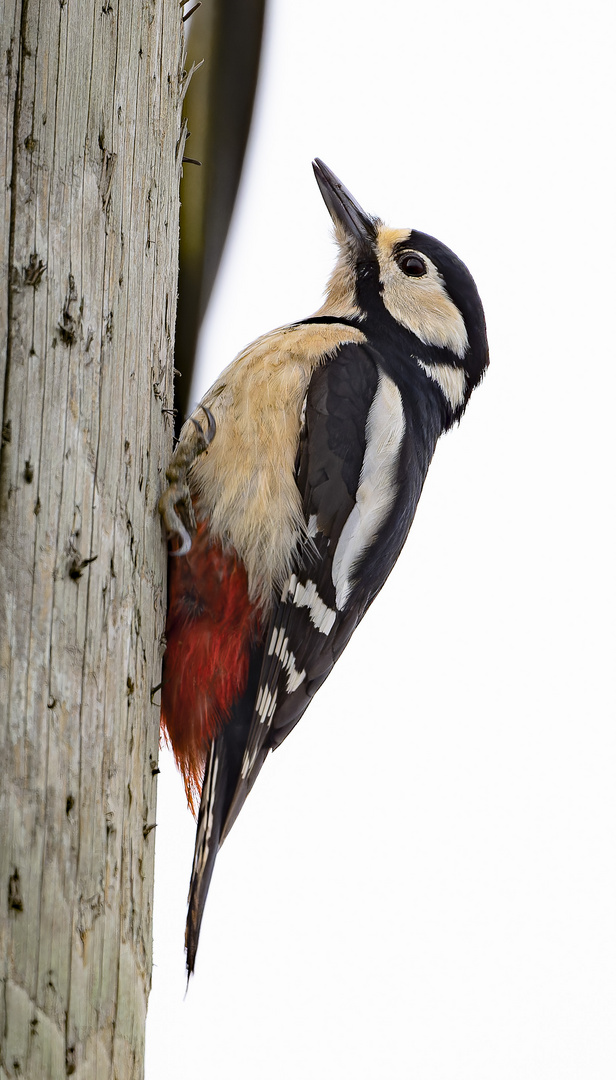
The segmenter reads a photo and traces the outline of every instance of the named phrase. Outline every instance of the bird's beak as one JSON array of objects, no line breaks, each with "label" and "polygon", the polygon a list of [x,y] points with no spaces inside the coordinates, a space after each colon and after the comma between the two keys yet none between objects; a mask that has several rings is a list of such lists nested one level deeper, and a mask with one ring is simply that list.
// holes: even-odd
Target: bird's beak
[{"label": "bird's beak", "polygon": [[319,188],[337,231],[342,230],[344,236],[365,252],[366,257],[372,252],[372,246],[376,237],[376,221],[365,212],[338,178],[319,158],[314,158],[313,168]]}]

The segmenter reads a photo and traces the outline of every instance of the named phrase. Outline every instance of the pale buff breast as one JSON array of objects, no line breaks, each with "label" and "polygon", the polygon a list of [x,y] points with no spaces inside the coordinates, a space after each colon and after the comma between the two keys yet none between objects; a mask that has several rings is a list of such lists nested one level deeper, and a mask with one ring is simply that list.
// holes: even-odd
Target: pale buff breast
[{"label": "pale buff breast", "polygon": [[[235,549],[247,568],[251,598],[265,600],[271,595],[272,584],[281,588],[289,573],[291,559],[299,541],[307,538],[300,497],[294,477],[303,406],[312,371],[343,343],[365,341],[364,335],[354,328],[338,324],[311,324],[279,329],[253,342],[222,374],[200,403],[210,409],[216,421],[216,435],[207,453],[198,458],[190,470],[189,481],[198,520],[208,519],[212,535]],[[198,421],[201,405],[193,415]]]}]

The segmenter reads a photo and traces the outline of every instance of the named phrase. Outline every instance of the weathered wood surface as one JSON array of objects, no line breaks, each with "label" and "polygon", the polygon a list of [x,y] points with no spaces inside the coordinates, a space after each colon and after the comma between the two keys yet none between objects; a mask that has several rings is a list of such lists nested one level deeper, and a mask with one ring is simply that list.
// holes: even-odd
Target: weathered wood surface
[{"label": "weathered wood surface", "polygon": [[183,33],[178,0],[0,0],[0,61],[4,69],[0,92],[0,402],[3,438],[0,466],[0,1043],[0,1078],[130,1078],[142,1075],[145,1014],[151,978],[153,865],[159,711],[149,696],[159,677],[165,606],[165,547],[156,508],[171,443],[172,357],[177,285],[179,186],[184,137],[181,127]]}]

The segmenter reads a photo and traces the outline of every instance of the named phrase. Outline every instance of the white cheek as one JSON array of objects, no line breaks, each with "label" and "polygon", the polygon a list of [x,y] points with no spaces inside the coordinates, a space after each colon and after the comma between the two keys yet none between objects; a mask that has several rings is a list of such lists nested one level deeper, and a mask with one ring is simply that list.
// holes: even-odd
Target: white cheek
[{"label": "white cheek", "polygon": [[397,322],[411,331],[425,344],[449,349],[461,360],[468,350],[468,337],[462,315],[447,293],[444,283],[436,267],[428,260],[428,274],[419,278],[408,277],[402,273],[393,258],[389,257],[381,263],[381,279],[384,305]]}]

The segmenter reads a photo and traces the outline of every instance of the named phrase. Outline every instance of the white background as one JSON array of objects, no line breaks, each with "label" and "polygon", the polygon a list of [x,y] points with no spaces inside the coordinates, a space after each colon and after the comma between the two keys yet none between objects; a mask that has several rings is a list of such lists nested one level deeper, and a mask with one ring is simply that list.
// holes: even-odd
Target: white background
[{"label": "white background", "polygon": [[309,163],[321,155],[365,207],[393,226],[417,227],[442,239],[468,263],[484,300],[493,363],[461,423],[438,446],[409,541],[390,580],[299,727],[267,763],[217,863],[204,918],[196,975],[185,998],[183,931],[195,829],[170,754],[162,751],[159,792],[153,989],[149,1014],[147,1080],[186,1076],[194,1080],[376,1080],[614,1080],[616,1073],[616,739],[614,699],[614,485],[615,335],[614,16],[611,2],[451,2],[313,0],[307,4],[270,0],[258,102],[241,194],[209,318],[196,400],[241,347],[264,331],[314,312],[334,258],[329,221]]}]

